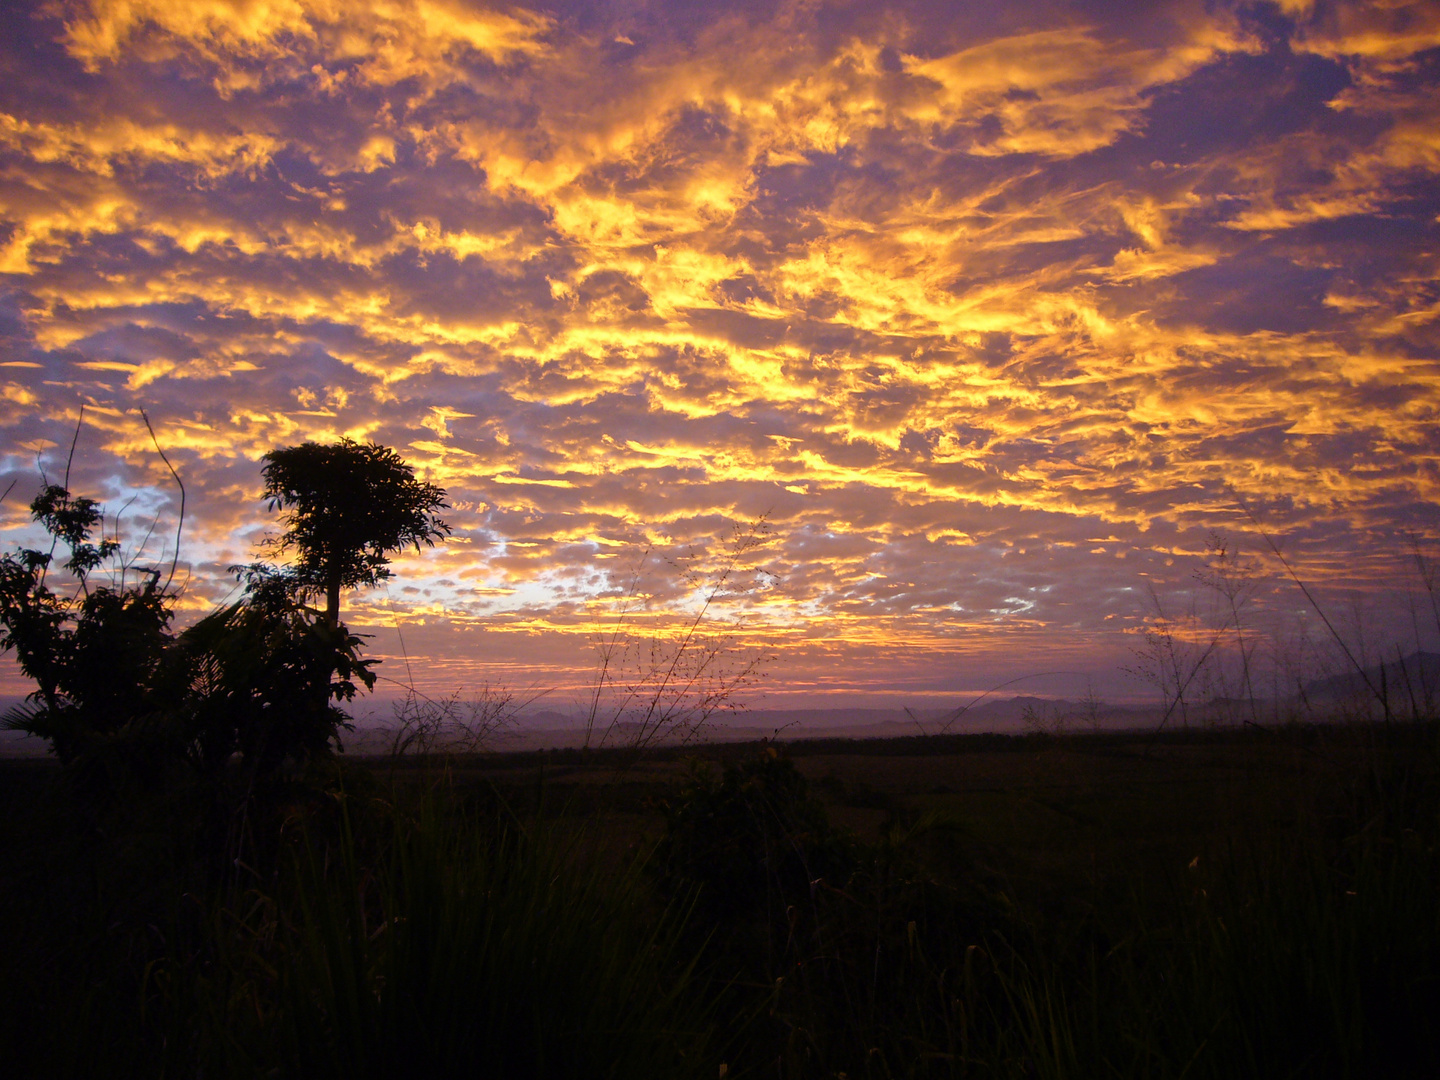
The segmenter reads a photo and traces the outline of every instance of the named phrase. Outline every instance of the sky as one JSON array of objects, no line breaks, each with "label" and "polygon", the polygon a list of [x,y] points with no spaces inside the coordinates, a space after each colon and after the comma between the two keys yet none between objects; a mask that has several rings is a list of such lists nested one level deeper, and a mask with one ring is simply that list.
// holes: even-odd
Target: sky
[{"label": "sky", "polygon": [[[387,677],[439,694],[488,686],[545,691],[559,707],[584,700],[607,640],[622,681],[679,647],[713,662],[695,685],[765,706],[943,704],[995,686],[1118,698],[1154,693],[1132,670],[1159,628],[1192,645],[1230,626],[1224,581],[1271,670],[1291,672],[1325,650],[1328,632],[1267,544],[1268,536],[1357,651],[1437,646],[1415,557],[1439,549],[1440,7],[1426,2],[691,2],[668,0],[495,5],[459,0],[59,0],[0,9],[0,489],[0,545],[35,543],[27,506],[46,477],[103,502],[135,566],[178,566],[182,623],[235,596],[230,565],[250,561],[278,524],[260,499],[262,454],[277,447],[346,437],[389,445],[449,496],[450,541],[397,559],[387,587],[346,597],[344,618],[365,634]],[[140,414],[186,486],[181,542],[178,493]],[[1217,579],[1215,544],[1240,557]],[[27,690],[12,664],[0,689]]]}]

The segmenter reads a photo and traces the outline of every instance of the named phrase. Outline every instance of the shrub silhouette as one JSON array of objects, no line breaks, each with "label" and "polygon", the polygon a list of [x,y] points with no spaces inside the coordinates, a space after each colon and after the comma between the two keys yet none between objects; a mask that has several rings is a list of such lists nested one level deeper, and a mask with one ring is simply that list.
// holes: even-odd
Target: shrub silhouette
[{"label": "shrub silhouette", "polygon": [[159,571],[141,571],[139,585],[91,587],[90,575],[119,549],[110,539],[91,544],[91,535],[103,522],[99,505],[89,498],[75,498],[63,487],[48,484],[31,504],[32,517],[57,541],[71,549],[63,566],[74,578],[76,590],[67,596],[50,588],[51,552],[23,548],[0,558],[0,650],[14,649],[22,671],[38,685],[25,704],[7,715],[3,725],[47,739],[62,763],[72,763],[99,738],[113,734],[152,709],[150,693],[170,635],[167,628],[173,613],[174,596],[159,585]]},{"label": "shrub silhouette", "polygon": [[754,755],[725,767],[721,778],[705,763],[696,763],[675,797],[664,805],[668,827],[657,854],[662,874],[675,886],[700,885],[699,904],[710,920],[726,925],[774,918],[783,924],[792,905],[809,907],[814,889],[822,880],[842,885],[854,865],[849,842],[830,825],[824,806],[809,794],[806,780],[790,759],[767,745]]},{"label": "shrub silhouette", "polygon": [[312,759],[339,747],[339,732],[351,728],[346,714],[331,701],[352,701],[361,686],[374,687],[373,661],[359,655],[364,640],[341,625],[336,627],[289,596],[261,591],[208,616],[177,637],[164,671],[166,715],[191,763],[203,773],[214,775],[237,753],[255,778],[272,776],[287,758]]}]

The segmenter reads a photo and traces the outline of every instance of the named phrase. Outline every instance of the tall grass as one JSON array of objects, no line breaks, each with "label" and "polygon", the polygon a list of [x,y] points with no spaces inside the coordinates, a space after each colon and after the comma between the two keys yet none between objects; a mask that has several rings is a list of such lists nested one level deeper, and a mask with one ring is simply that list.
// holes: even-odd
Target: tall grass
[{"label": "tall grass", "polygon": [[1435,852],[1416,841],[1361,841],[1341,867],[1316,844],[1230,850],[1210,869],[1193,871],[1167,919],[1138,918],[1131,932],[1104,952],[1094,946],[1079,964],[1058,963],[1053,954],[1012,948],[996,970],[1013,1026],[1001,1041],[1002,1057],[1023,1062],[1027,1074],[1051,1079],[1100,1076],[1172,1078],[1430,1076],[1440,1073],[1440,1048],[1433,1034],[1440,949]]},{"label": "tall grass", "polygon": [[[926,814],[893,820],[877,844],[861,846],[849,878],[798,888],[775,876],[767,893],[784,894],[782,919],[736,916],[751,932],[731,959],[766,1001],[766,1023],[756,1026],[739,1061],[758,1077],[845,1077],[1220,1078],[1440,1076],[1440,1041],[1432,1031],[1440,1000],[1440,862],[1433,729],[1403,726],[1335,732],[1331,744],[1296,746],[1297,754],[1335,770],[1311,788],[1276,789],[1263,817],[1212,834],[1196,855],[1165,847],[1124,860],[1082,895],[1041,902],[1026,893],[1044,882],[1016,880],[965,855],[966,837]],[[764,810],[750,787],[736,787],[746,806]],[[769,941],[753,941],[759,927],[768,928]]]},{"label": "tall grass", "polygon": [[6,928],[24,955],[5,957],[0,993],[7,1076],[302,1077],[716,1077],[719,1064],[712,1002],[695,980],[696,951],[679,943],[688,902],[654,903],[638,859],[596,868],[590,849],[593,832],[552,822],[520,823],[464,807],[452,793],[436,790],[380,792],[378,783],[368,795],[323,799],[293,808],[276,848],[257,867],[243,862],[240,886],[142,859],[117,876],[111,867],[81,865],[96,852],[74,844],[63,889],[44,906],[8,896],[5,913],[29,916],[29,928]]},{"label": "tall grass", "polygon": [[307,842],[299,857],[294,925],[285,932],[286,968],[279,980],[284,1019],[279,1034],[288,1074],[306,1077],[656,1077],[715,1076],[719,1065],[709,1049],[710,1019],[693,982],[694,960],[678,949],[684,907],[657,909],[643,892],[639,865],[632,863],[611,877],[586,866],[585,831],[562,837],[553,825],[485,829],[472,819],[449,817],[428,797],[409,813],[396,815],[378,861],[364,860],[347,819],[335,844]]},{"label": "tall grass", "polygon": [[1167,1078],[1430,1076],[1440,1074],[1440,1041],[1432,1029],[1440,998],[1440,792],[1436,788],[1436,727],[1424,724],[1355,728],[1318,747],[1337,773],[1300,805],[1289,808],[1296,818],[1282,825],[1256,821],[1243,833],[1215,836],[1207,849],[1182,869],[1172,864],[1156,896],[1132,895],[1130,906],[1089,938],[1087,951],[1067,961],[1064,948],[1012,950],[998,970],[1007,1005],[1015,1017],[1010,1056],[1019,1054],[1035,1077],[1125,1076]]}]

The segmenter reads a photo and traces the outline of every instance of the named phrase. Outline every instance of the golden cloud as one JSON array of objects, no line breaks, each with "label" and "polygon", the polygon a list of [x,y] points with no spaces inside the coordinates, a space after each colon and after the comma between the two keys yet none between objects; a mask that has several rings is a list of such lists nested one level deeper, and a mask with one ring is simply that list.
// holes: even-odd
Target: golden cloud
[{"label": "golden cloud", "polygon": [[[318,0],[96,1],[47,7],[10,65],[27,80],[0,105],[0,340],[6,444],[14,472],[65,445],[81,402],[100,436],[95,484],[165,485],[134,407],[145,406],[194,487],[197,590],[222,591],[224,565],[245,559],[261,525],[256,462],[273,445],[345,435],[393,444],[453,495],[458,543],[402,566],[427,620],[519,637],[588,634],[577,607],[612,604],[631,544],[676,552],[719,543],[723,521],[770,512],[779,585],[755,608],[805,665],[902,640],[946,656],[969,634],[1092,634],[1139,619],[1131,586],[1141,572],[1182,580],[1198,528],[1237,527],[1236,497],[1268,507],[1316,553],[1407,530],[1440,532],[1426,508],[1440,486],[1435,348],[1440,110],[1429,56],[1439,38],[1425,5],[1281,5],[1290,51],[1254,13],[1177,2],[1119,23],[1099,4],[1064,19],[996,11],[940,24],[917,6],[749,11],[549,13],[458,2],[356,5]],[[663,560],[652,573],[656,611],[688,594]],[[58,76],[27,68],[30,46],[50,48]]]}]

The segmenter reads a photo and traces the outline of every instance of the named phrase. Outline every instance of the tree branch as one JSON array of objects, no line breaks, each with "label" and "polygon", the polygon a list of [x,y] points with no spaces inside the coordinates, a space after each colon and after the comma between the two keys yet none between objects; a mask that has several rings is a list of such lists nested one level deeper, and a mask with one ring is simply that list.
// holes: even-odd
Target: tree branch
[{"label": "tree branch", "polygon": [[179,520],[177,524],[176,545],[170,573],[164,588],[168,591],[175,575],[178,564],[185,512],[186,496],[185,487],[178,473],[161,448],[148,416],[142,407],[140,414],[160,458],[166,465],[180,490]]}]

